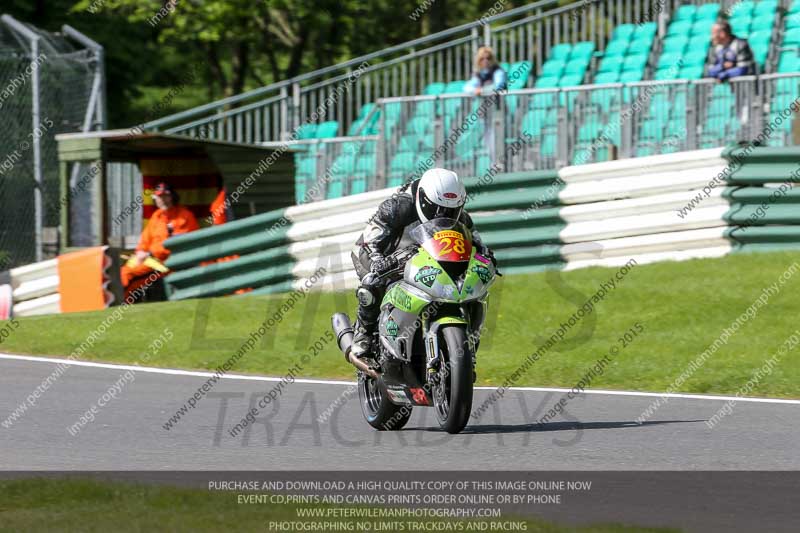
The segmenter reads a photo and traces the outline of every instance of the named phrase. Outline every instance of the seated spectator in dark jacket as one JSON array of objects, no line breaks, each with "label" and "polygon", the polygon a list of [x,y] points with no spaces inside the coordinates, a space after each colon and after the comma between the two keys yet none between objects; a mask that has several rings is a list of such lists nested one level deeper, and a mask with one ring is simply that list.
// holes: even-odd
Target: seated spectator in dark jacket
[{"label": "seated spectator in dark jacket", "polygon": [[746,40],[739,38],[732,34],[731,25],[727,22],[721,21],[712,25],[712,47],[710,48],[706,64],[706,76],[715,78],[719,81],[724,81],[734,77],[755,74],[752,50]]}]

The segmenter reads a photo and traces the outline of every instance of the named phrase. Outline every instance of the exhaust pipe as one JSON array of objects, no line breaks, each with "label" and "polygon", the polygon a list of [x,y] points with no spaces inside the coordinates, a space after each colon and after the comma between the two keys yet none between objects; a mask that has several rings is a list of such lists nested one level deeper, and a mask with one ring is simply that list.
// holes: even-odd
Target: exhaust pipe
[{"label": "exhaust pipe", "polygon": [[331,322],[333,331],[336,336],[338,346],[343,353],[346,361],[369,376],[376,380],[380,377],[378,373],[362,360],[356,357],[350,355],[354,334],[348,315],[341,313],[337,313],[332,316]]}]

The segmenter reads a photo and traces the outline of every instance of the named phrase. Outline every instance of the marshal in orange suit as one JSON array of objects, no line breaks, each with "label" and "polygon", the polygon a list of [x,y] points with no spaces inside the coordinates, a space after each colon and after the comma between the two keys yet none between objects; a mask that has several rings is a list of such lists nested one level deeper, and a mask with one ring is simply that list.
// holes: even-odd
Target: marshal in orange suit
[{"label": "marshal in orange suit", "polygon": [[168,257],[171,252],[162,245],[169,237],[199,229],[198,222],[190,210],[180,205],[178,195],[169,184],[162,182],[157,184],[153,192],[153,196],[157,209],[152,215],[141,235],[135,254],[121,269],[121,280],[126,292],[126,297],[137,287],[142,285],[146,279],[153,271],[153,267],[146,264],[147,259],[151,257],[163,263]]}]

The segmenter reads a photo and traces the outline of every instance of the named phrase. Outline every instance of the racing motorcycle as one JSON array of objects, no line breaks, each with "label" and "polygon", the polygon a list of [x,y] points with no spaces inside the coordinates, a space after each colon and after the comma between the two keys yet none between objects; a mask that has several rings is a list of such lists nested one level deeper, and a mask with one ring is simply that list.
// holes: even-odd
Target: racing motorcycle
[{"label": "racing motorcycle", "polygon": [[449,433],[458,433],[465,427],[470,417],[475,379],[475,356],[486,311],[489,288],[499,274],[491,259],[481,254],[473,244],[470,230],[455,219],[438,218],[415,226],[406,232],[410,245],[399,247],[394,254],[398,267],[380,275],[390,283],[381,304],[377,333],[376,352],[369,357],[354,357],[350,352],[354,334],[349,318],[344,312],[332,315],[332,328],[346,360],[357,368],[359,399],[364,417],[371,426],[380,430],[399,430],[409,421],[413,406],[433,407],[441,427]]}]

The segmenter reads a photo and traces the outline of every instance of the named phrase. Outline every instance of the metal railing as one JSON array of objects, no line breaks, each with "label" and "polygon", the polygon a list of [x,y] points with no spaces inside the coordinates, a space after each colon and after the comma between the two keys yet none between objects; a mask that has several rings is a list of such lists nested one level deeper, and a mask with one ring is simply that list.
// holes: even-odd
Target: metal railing
[{"label": "metal railing", "polygon": [[373,190],[379,188],[375,170],[378,165],[377,155],[378,135],[300,140],[260,143],[264,146],[279,149],[289,149],[294,152],[295,164],[296,204],[300,204]]},{"label": "metal railing", "polygon": [[[387,97],[418,95],[432,82],[445,83],[464,80],[471,76],[473,55],[479,45],[488,43],[494,46],[498,60],[507,62],[530,61],[534,63],[534,73],[538,73],[551,47],[558,43],[592,40],[601,51],[609,39],[611,30],[618,24],[642,22],[668,16],[682,2],[676,0],[581,0],[560,7],[557,0],[541,0],[536,2],[345,62],[153,121],[143,125],[146,129],[233,141],[253,143],[291,139],[293,130],[306,122],[339,121],[339,135],[360,133],[350,128],[363,105]],[[711,0],[695,0],[689,3],[703,4]]]},{"label": "metal railing", "polygon": [[[722,85],[711,79],[656,81],[591,85],[553,89],[526,89],[476,97],[466,93],[379,99],[378,107],[381,113],[380,132],[377,137],[376,186],[393,186],[418,176],[431,166],[447,166],[462,175],[481,176],[491,169],[508,172],[550,168],[630,157],[722,146],[756,139],[777,114],[789,108],[800,96],[800,73],[740,77]],[[790,116],[764,141],[771,145],[791,144]]]}]

